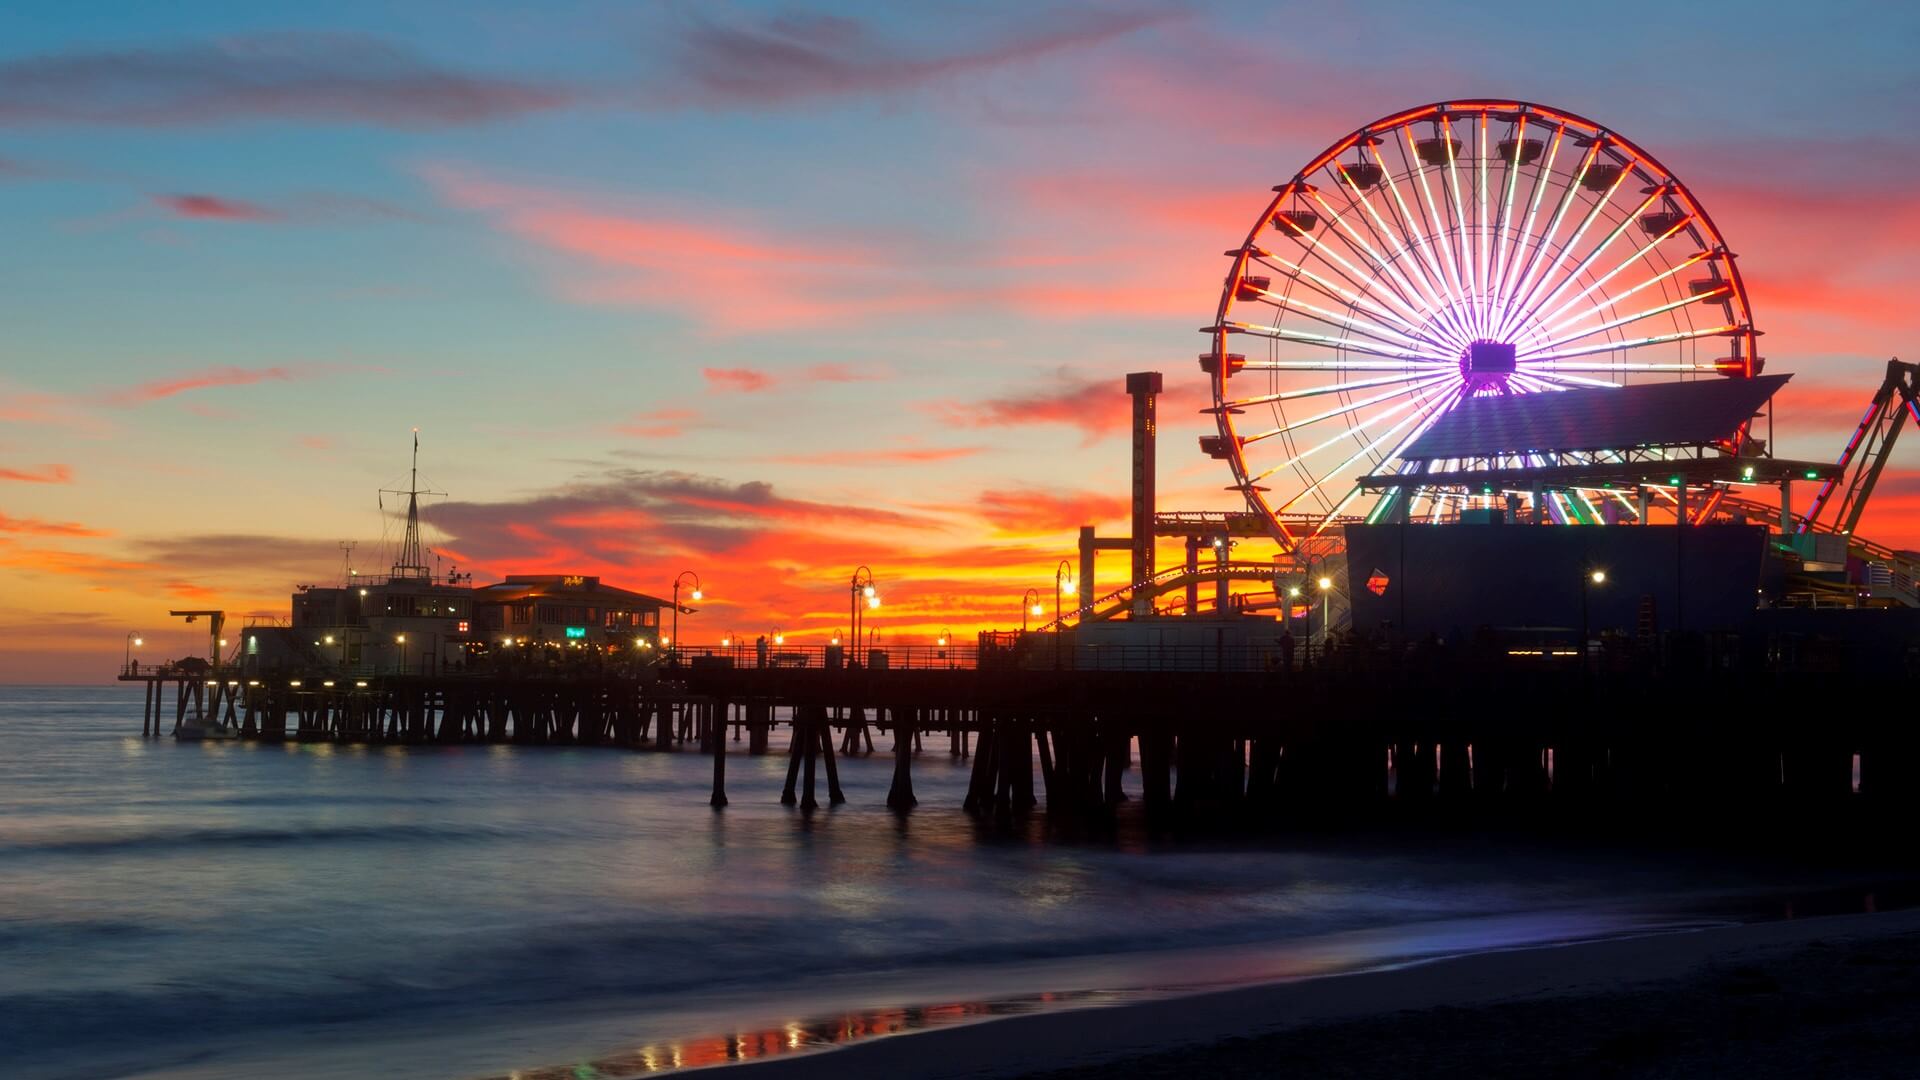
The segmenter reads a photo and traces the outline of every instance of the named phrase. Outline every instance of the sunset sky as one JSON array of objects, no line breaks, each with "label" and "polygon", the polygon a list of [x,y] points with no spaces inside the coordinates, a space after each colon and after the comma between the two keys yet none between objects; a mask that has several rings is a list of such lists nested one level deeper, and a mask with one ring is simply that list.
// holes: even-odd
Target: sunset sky
[{"label": "sunset sky", "polygon": [[[1195,362],[1232,248],[1280,183],[1328,144],[1368,120],[1428,101],[1494,95],[1558,105],[1613,127],[1661,157],[1704,202],[1741,257],[1769,370],[1796,373],[1776,412],[1782,453],[1833,458],[1892,354],[1920,358],[1920,139],[1919,14],[1890,4],[1479,4],[1480,14],[1440,14],[1432,4],[493,4],[5,4],[0,23],[0,681],[94,681],[111,676],[130,630],[147,636],[146,659],[187,653],[198,638],[164,617],[170,605],[278,614],[294,584],[336,581],[348,540],[363,571],[384,569],[396,531],[374,494],[404,484],[410,428],[420,428],[432,545],[481,581],[509,572],[579,572],[661,594],[679,569],[698,570],[710,597],[686,638],[844,627],[847,573],[869,563],[887,599],[874,625],[904,642],[938,630],[1017,625],[1023,589],[1047,590],[1081,523],[1124,531],[1126,371],[1164,370],[1161,508],[1236,508],[1226,469],[1195,450],[1205,387]],[[1920,436],[1909,435],[1861,530],[1893,546],[1920,546]]]}]

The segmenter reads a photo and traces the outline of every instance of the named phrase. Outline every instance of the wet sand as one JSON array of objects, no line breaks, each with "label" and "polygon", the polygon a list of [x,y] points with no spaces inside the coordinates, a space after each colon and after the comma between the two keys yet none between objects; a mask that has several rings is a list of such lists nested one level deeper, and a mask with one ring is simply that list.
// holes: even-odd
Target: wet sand
[{"label": "wet sand", "polygon": [[1473,1076],[1785,1077],[1790,1076],[1908,1077],[1920,1075],[1920,910],[1802,919],[1628,939],[1463,956],[1402,967],[1109,1007],[1018,1017],[854,1044],[846,1049],[726,1067],[753,1080],[809,1080],[814,1077],[1024,1077],[1069,1080],[1234,1076],[1370,1077]]}]

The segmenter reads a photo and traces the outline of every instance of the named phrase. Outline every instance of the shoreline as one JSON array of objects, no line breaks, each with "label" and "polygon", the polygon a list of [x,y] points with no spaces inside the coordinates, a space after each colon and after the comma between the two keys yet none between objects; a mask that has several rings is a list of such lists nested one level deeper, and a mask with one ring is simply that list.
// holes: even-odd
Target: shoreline
[{"label": "shoreline", "polygon": [[[854,1074],[950,1080],[993,1077],[1174,1075],[1180,1058],[1344,1027],[1366,1029],[1435,1010],[1499,1012],[1503,1007],[1549,1003],[1565,1006],[1704,975],[1717,966],[1789,963],[1795,952],[1820,944],[1853,944],[1920,935],[1920,909],[1880,913],[1822,916],[1479,952],[1285,981],[1098,1007],[1028,1014],[869,1039],[832,1049],[684,1071],[687,1076],[741,1075],[751,1080],[810,1080]],[[1407,1073],[1405,1061],[1382,1063],[1382,1072]]]}]

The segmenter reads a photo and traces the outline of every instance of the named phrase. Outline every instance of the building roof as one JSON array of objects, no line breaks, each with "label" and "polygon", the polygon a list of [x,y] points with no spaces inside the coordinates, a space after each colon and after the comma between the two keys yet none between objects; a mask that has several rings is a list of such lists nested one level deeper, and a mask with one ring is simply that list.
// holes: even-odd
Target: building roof
[{"label": "building roof", "polygon": [[[474,589],[475,595],[480,602],[502,603],[537,598],[590,602],[600,606],[625,604],[631,607],[672,608],[673,601],[604,584],[598,576],[578,575],[508,575],[503,582]],[[683,611],[692,610],[683,606]]]},{"label": "building roof", "polygon": [[1728,436],[1762,407],[1791,375],[1769,375],[1745,379],[1723,378],[1642,384],[1615,388],[1583,388],[1556,392],[1478,397],[1465,400],[1439,420],[1399,456],[1409,459],[1476,458],[1523,452],[1582,451],[1709,444]]}]

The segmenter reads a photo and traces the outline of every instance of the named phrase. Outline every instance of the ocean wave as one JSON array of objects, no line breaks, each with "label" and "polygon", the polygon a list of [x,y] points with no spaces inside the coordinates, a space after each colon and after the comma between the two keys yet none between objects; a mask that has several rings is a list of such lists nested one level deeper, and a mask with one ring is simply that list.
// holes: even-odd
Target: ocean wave
[{"label": "ocean wave", "polygon": [[79,836],[61,835],[41,839],[0,842],[0,858],[49,855],[80,855],[293,846],[351,843],[417,844],[423,841],[462,842],[493,840],[519,835],[516,829],[475,825],[457,826],[400,824],[328,825],[257,828],[198,827],[175,830],[154,829],[133,833]]}]

